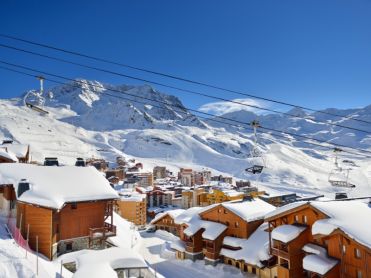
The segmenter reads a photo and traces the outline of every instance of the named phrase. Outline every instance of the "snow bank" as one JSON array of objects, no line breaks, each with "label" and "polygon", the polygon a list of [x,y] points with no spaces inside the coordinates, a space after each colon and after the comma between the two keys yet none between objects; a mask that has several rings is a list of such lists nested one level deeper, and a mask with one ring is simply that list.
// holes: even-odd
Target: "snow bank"
[{"label": "snow bank", "polygon": [[230,250],[222,247],[220,254],[233,259],[238,260],[244,260],[246,263],[260,267],[262,267],[261,261],[267,260],[270,258],[269,251],[269,233],[265,231],[268,227],[268,223],[264,223],[247,239],[242,239],[228,236],[223,239],[223,245],[227,245],[233,247],[241,247],[241,250]]},{"label": "snow bank", "polygon": [[287,243],[298,237],[306,228],[307,227],[303,227],[291,225],[282,225],[273,229],[272,234],[272,239],[278,240],[284,243]]},{"label": "snow bank", "polygon": [[77,257],[76,262],[77,270],[73,276],[75,278],[83,278],[87,277],[92,278],[99,278],[103,277],[110,278],[117,278],[117,274],[113,269],[139,269],[148,268],[148,267],[143,258],[138,254],[132,250],[128,248],[123,248],[113,247],[108,249],[100,250],[90,250],[84,254]]},{"label": "snow bank", "polygon": [[304,257],[303,262],[303,267],[305,270],[317,273],[321,275],[325,274],[335,266],[338,262],[338,261],[333,259],[317,255],[312,254]]},{"label": "snow bank", "polygon": [[22,194],[18,199],[24,202],[57,209],[61,209],[66,202],[75,202],[95,200],[114,199],[119,198],[114,189],[112,189],[105,177],[93,167],[86,167],[64,166],[58,167],[44,166],[40,166],[29,164],[5,163],[0,165],[0,184],[13,184],[17,193],[18,183],[23,179],[27,179],[30,183],[30,189]]}]

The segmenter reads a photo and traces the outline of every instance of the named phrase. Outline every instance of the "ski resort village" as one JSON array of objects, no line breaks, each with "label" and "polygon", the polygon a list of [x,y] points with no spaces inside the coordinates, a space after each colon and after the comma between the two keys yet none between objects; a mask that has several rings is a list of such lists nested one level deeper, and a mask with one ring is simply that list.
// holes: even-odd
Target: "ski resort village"
[{"label": "ski resort village", "polygon": [[371,1],[314,0],[156,1],[141,0],[133,1],[5,1],[0,2],[0,278],[371,278]]}]

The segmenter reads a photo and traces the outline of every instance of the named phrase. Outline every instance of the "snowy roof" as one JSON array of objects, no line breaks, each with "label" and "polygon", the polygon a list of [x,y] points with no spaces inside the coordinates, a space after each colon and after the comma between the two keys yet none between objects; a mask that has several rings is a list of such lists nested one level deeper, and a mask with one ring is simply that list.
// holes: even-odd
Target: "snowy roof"
[{"label": "snowy roof", "polygon": [[13,184],[16,192],[18,188],[18,183],[23,179],[27,179],[30,184],[30,189],[23,193],[18,199],[20,201],[58,209],[62,208],[66,202],[75,202],[95,200],[114,199],[118,197],[117,193],[111,187],[106,179],[93,167],[87,167],[65,166],[58,167],[46,166],[39,166],[30,164],[4,163],[0,165],[0,184]]},{"label": "snowy roof", "polygon": [[151,221],[151,225],[152,224],[156,222],[160,219],[168,215],[173,219],[174,219],[185,211],[184,209],[174,209],[172,210],[168,210],[165,212],[157,214],[155,218]]},{"label": "snowy roof", "polygon": [[259,267],[262,267],[261,261],[267,260],[270,258],[269,251],[269,233],[265,231],[268,227],[268,223],[264,223],[258,227],[258,229],[247,239],[241,239],[239,238],[226,236],[223,241],[223,244],[233,247],[241,247],[241,250],[231,250],[222,248],[220,254],[233,259],[238,260],[243,260],[251,265],[255,265]]},{"label": "snowy roof", "polygon": [[293,209],[295,209],[309,203],[310,202],[304,201],[298,201],[300,202],[296,202],[285,205],[277,208],[273,211],[269,213],[265,216],[265,219],[270,219],[268,218],[274,217],[281,214]]},{"label": "snowy roof", "polygon": [[18,158],[17,157],[14,153],[10,151],[5,149],[6,148],[0,148],[0,157],[3,157],[15,162],[18,162]]},{"label": "snowy roof", "polygon": [[146,198],[146,194],[142,194],[137,192],[120,191],[119,193],[120,197],[120,201],[125,201],[140,202],[144,201]]},{"label": "snowy roof", "polygon": [[371,249],[371,239],[369,231],[369,227],[371,226],[371,209],[368,204],[357,200],[351,201],[335,201],[325,202],[315,201],[311,202],[312,206],[329,216],[331,218],[318,220],[312,225],[312,234],[315,235],[317,234],[328,235],[338,228],[340,229],[351,238],[355,240],[359,243]]},{"label": "snowy roof", "polygon": [[181,214],[176,217],[174,222],[177,224],[181,224],[190,222],[193,218],[199,219],[199,213],[203,211],[206,208],[200,207],[192,207],[186,210]]},{"label": "snowy roof", "polygon": [[259,219],[263,219],[266,214],[271,212],[275,210],[276,208],[272,205],[258,198],[255,198],[255,199],[243,201],[235,202],[222,203],[221,205],[234,213],[239,216],[243,219],[249,222],[250,221],[254,221]]},{"label": "snowy roof", "polygon": [[272,239],[278,240],[284,243],[287,243],[298,237],[306,228],[306,227],[297,226],[293,225],[282,225],[273,229],[272,234]]},{"label": "snowy roof", "polygon": [[312,254],[305,256],[303,260],[303,268],[306,270],[317,273],[321,275],[325,274],[333,268],[338,262],[337,260],[333,259],[323,256]]},{"label": "snowy roof", "polygon": [[170,245],[170,247],[181,252],[184,252],[185,250],[185,244],[182,240],[178,239],[173,241],[172,241]]},{"label": "snowy roof", "polygon": [[25,157],[25,156],[27,153],[29,146],[27,145],[21,144],[17,144],[11,143],[13,144],[7,143],[6,144],[2,144],[1,147],[3,147],[7,148],[8,151],[13,153],[18,157]]},{"label": "snowy roof", "polygon": [[310,243],[308,243],[301,249],[307,253],[315,254],[317,255],[326,256],[327,252],[328,251],[324,248],[318,245]]},{"label": "snowy roof", "polygon": [[148,266],[142,257],[131,249],[127,248],[112,247],[102,250],[90,250],[86,253],[81,255],[82,256],[77,257],[77,264],[76,262],[77,269],[72,278],[83,278],[81,277],[98,278],[104,277],[109,278],[117,278],[117,274],[113,269],[139,269],[148,268]]},{"label": "snowy roof", "polygon": [[209,221],[198,219],[194,219],[186,224],[189,226],[184,230],[184,234],[188,236],[192,236],[197,233],[200,229],[204,229],[204,230],[202,234],[203,239],[214,240],[224,232],[227,228],[225,225],[220,223]]}]

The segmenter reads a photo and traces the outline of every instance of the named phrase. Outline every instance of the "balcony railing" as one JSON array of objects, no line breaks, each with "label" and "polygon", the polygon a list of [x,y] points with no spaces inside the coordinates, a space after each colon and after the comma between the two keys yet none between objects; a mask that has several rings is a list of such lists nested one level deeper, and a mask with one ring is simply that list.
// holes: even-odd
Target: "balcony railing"
[{"label": "balcony railing", "polygon": [[273,255],[281,257],[286,259],[290,259],[290,255],[287,251],[272,247],[271,251]]},{"label": "balcony railing", "polygon": [[104,227],[94,228],[90,228],[89,231],[89,237],[92,239],[106,238],[109,237],[116,236],[116,226],[108,223],[104,223]]}]

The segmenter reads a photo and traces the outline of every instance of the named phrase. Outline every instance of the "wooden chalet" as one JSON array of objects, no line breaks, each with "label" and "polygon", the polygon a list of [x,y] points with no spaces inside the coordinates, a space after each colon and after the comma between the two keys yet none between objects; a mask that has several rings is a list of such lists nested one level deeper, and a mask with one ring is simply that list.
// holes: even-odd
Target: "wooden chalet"
[{"label": "wooden chalet", "polygon": [[155,226],[156,230],[163,230],[171,233],[177,236],[179,236],[180,226],[179,224],[175,223],[175,218],[179,215],[185,211],[182,209],[176,209],[174,210],[170,210],[166,212],[158,214],[151,222],[151,224]]},{"label": "wooden chalet", "polygon": [[77,167],[73,166],[53,167],[39,166],[28,164],[12,163],[14,164],[0,164],[0,186],[3,192],[2,201],[9,204],[8,215],[15,214],[17,226],[25,239],[29,234],[29,243],[31,248],[36,250],[36,236],[38,240],[38,251],[51,260],[62,253],[93,247],[103,247],[107,237],[116,235],[116,228],[113,224],[113,202],[119,195],[111,188],[107,180],[93,167]]},{"label": "wooden chalet", "polygon": [[[175,223],[180,224],[180,238],[185,244],[185,253],[177,252],[177,258],[184,258],[197,259],[204,258],[206,263],[215,264],[221,261],[226,263],[231,262],[235,262],[235,258],[229,258],[228,255],[242,248],[237,248],[229,245],[223,241],[227,238],[243,241],[247,240],[257,229],[264,221],[264,216],[275,209],[273,206],[259,199],[252,199],[243,201],[224,203],[203,208],[194,207],[187,210],[175,219]],[[235,265],[245,271],[255,271],[249,266],[249,262],[240,261]],[[259,267],[265,267],[258,262]],[[268,234],[265,240],[268,241]]]},{"label": "wooden chalet", "polygon": [[353,278],[371,277],[371,271],[368,266],[371,262],[371,238],[367,231],[371,224],[371,209],[368,204],[358,201],[330,201],[324,202],[315,201],[294,203],[280,208],[275,212],[267,216],[266,221],[268,222],[271,241],[270,251],[277,259],[278,277],[326,277]]}]

